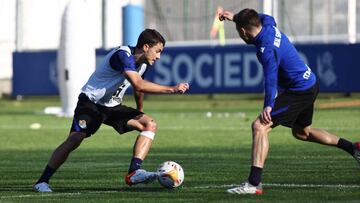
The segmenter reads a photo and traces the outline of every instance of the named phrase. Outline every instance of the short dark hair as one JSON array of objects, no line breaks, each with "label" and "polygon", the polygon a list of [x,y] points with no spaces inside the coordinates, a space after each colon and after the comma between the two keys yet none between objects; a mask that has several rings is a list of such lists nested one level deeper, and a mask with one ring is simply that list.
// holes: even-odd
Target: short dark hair
[{"label": "short dark hair", "polygon": [[240,27],[244,27],[253,26],[257,27],[261,25],[261,22],[258,13],[253,9],[246,8],[246,9],[241,10],[240,12],[235,15],[234,16],[233,20],[239,28]]},{"label": "short dark hair", "polygon": [[138,48],[142,48],[143,46],[143,45],[147,44],[151,47],[157,45],[155,44],[162,43],[164,47],[165,45],[165,40],[161,34],[157,31],[154,29],[145,29],[140,35],[138,39],[136,47]]}]

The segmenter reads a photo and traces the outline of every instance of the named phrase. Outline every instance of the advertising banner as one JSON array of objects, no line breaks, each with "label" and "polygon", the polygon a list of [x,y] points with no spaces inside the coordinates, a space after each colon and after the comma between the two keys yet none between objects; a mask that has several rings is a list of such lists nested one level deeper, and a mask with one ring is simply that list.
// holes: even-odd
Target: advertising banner
[{"label": "advertising banner", "polygon": [[[147,73],[146,79],[164,85],[173,85],[180,82],[189,82],[191,86],[189,93],[258,93],[263,92],[263,72],[261,64],[257,60],[255,47],[247,45],[229,45],[225,46],[194,46],[172,47],[165,47],[161,57]],[[316,75],[320,83],[320,92],[360,92],[360,81],[357,76],[360,75],[360,62],[357,58],[360,52],[360,44],[316,44],[314,45],[297,45],[296,47],[301,56]],[[56,51],[45,51],[43,52],[21,52],[13,54],[14,64],[13,91],[13,95],[54,95],[58,94],[56,69]],[[106,53],[106,50],[97,50],[97,64]]]}]

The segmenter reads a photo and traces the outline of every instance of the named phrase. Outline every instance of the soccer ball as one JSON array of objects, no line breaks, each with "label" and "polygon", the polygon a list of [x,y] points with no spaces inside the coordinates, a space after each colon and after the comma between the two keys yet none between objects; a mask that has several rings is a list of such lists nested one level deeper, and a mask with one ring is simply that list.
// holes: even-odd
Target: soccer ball
[{"label": "soccer ball", "polygon": [[174,188],[178,187],[183,183],[184,179],[184,172],[182,167],[177,163],[173,161],[167,161],[163,163],[158,167],[157,172],[159,173],[159,177],[158,180],[161,185],[167,188]]}]

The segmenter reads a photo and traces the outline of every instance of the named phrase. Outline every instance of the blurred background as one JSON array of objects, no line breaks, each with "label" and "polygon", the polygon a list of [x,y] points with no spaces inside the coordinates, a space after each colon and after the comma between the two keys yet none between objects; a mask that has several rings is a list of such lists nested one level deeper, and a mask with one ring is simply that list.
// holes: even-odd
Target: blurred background
[{"label": "blurred background", "polygon": [[[311,68],[324,77],[322,85],[327,92],[359,92],[360,85],[356,78],[352,78],[352,71],[357,71],[359,63],[355,60],[359,50],[358,46],[360,18],[360,2],[353,0],[200,0],[193,1],[187,0],[171,1],[167,0],[77,0],[83,2],[87,11],[86,23],[90,23],[87,31],[88,43],[96,49],[96,62],[110,49],[120,45],[131,45],[143,28],[157,29],[166,39],[168,48],[164,50],[163,58],[155,65],[157,72],[150,73],[150,79],[160,83],[167,84],[187,80],[193,84],[193,93],[217,93],[262,92],[261,69],[256,60],[254,49],[245,45],[238,37],[234,24],[230,22],[220,23],[216,22],[216,12],[219,7],[236,13],[244,8],[251,8],[274,16],[280,29],[294,42]],[[30,95],[58,95],[57,52],[60,46],[62,29],[62,19],[70,0],[0,0],[0,96],[7,95],[13,96]],[[347,79],[341,82],[340,77]],[[225,75],[219,76],[220,71]]]}]

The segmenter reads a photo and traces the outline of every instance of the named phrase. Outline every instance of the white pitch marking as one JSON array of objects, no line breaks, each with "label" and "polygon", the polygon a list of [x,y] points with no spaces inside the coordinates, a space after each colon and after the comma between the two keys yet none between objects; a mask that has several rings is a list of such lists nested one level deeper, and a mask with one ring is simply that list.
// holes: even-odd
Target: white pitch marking
[{"label": "white pitch marking", "polygon": [[[264,186],[269,187],[274,187],[293,188],[360,188],[360,185],[349,185],[337,184],[333,185],[325,184],[324,185],[320,184],[288,184],[270,183],[261,184]],[[197,186],[193,188],[202,189],[221,188],[228,188],[240,186],[236,184],[231,184],[229,185],[215,185],[201,186]]]},{"label": "white pitch marking", "polygon": [[117,191],[113,190],[111,191],[91,191],[85,192],[63,193],[59,193],[55,192],[51,193],[43,193],[33,192],[37,194],[18,195],[4,196],[0,197],[0,201],[2,199],[21,198],[36,197],[43,197],[66,196],[73,196],[87,194],[102,194],[117,193],[121,191]]},{"label": "white pitch marking", "polygon": [[[268,184],[263,184],[263,186],[270,187],[291,188],[341,188],[345,189],[352,188],[360,188],[360,185],[349,185],[337,184],[333,185],[327,184],[288,184],[270,183],[266,183]],[[110,191],[91,191],[85,192],[63,193],[46,193],[42,194],[36,193],[37,194],[20,195],[2,196],[0,199],[24,198],[33,197],[45,197],[52,196],[50,197],[59,196],[71,196],[87,194],[104,194],[117,193],[121,191],[112,190]],[[230,184],[228,185],[212,185],[202,186],[188,187],[184,187],[185,189],[189,188],[190,190],[191,188],[198,189],[208,189],[227,188],[236,187],[240,185],[234,184]]]}]

